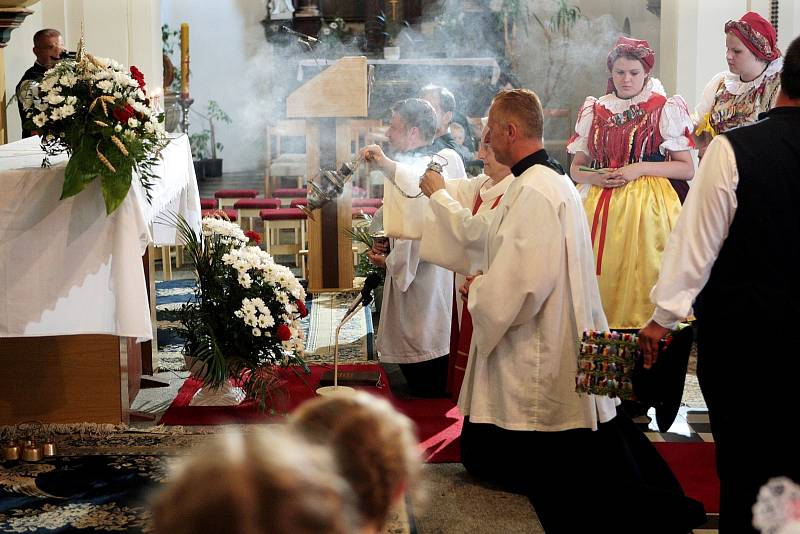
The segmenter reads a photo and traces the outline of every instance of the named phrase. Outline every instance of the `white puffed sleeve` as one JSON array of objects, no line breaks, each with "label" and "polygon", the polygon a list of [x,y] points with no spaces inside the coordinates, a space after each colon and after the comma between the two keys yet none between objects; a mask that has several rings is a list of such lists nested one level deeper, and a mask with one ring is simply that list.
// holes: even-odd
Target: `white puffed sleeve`
[{"label": "white puffed sleeve", "polygon": [[663,140],[659,148],[662,154],[666,154],[666,151],[676,152],[688,150],[694,148],[694,142],[692,136],[693,125],[688,112],[688,108],[684,99],[680,95],[676,95],[667,99],[661,114],[659,125],[660,132]]},{"label": "white puffed sleeve", "polygon": [[720,84],[726,75],[725,70],[715,75],[706,85],[694,110],[693,119],[695,124],[701,122],[705,114],[710,112],[714,104],[716,94]]},{"label": "white puffed sleeve", "polygon": [[570,138],[566,149],[568,153],[573,154],[578,152],[582,152],[589,156],[588,140],[594,116],[594,106],[597,101],[596,97],[588,96],[579,111],[574,134]]}]

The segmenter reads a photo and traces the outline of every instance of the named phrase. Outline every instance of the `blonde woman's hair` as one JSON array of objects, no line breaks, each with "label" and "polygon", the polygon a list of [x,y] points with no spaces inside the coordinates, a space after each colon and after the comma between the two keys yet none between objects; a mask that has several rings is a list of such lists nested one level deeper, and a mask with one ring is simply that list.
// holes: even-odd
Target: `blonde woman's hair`
[{"label": "blonde woman's hair", "polygon": [[223,532],[235,534],[350,534],[358,529],[354,497],[348,485],[338,473],[330,452],[278,427],[264,432],[226,434],[182,463],[167,488],[155,497],[153,511],[155,531],[159,534],[186,534],[202,532]]},{"label": "blonde woman's hair", "polygon": [[394,499],[403,488],[414,490],[421,467],[421,461],[414,424],[408,417],[399,413],[384,399],[362,392],[357,392],[353,395],[316,398],[300,406],[293,416],[292,423],[296,430],[312,441],[332,446],[343,475],[350,483],[357,496],[358,506],[364,523],[380,527],[384,524]]},{"label": "blonde woman's hair", "polygon": [[511,89],[499,91],[493,100],[492,107],[499,116],[503,122],[514,122],[519,127],[522,134],[529,139],[543,139],[543,111],[539,97],[532,91],[525,89]]}]

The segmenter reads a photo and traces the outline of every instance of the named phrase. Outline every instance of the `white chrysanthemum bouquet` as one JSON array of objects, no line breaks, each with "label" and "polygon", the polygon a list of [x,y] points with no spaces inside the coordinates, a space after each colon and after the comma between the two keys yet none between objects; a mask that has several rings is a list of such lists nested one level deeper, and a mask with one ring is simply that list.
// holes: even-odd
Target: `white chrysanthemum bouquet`
[{"label": "white chrysanthemum bouquet", "polygon": [[[49,157],[67,151],[69,156],[61,199],[77,194],[96,178],[100,178],[107,213],[112,213],[127,195],[135,172],[148,196],[155,178],[152,171],[161,150],[167,143],[162,117],[153,111],[142,74],[134,65],[127,70],[116,61],[94,57],[84,51],[82,43],[76,60],[62,60],[46,73],[41,83],[32,87],[31,92],[23,102],[27,117],[26,126],[41,136],[41,146]],[[46,156],[43,166],[49,164]]]},{"label": "white chrysanthemum bouquet", "polygon": [[237,224],[214,218],[203,218],[201,235],[197,235],[179,216],[175,222],[186,245],[186,251],[195,265],[198,282],[195,297],[177,313],[183,327],[179,332],[185,339],[184,353],[202,363],[198,373],[206,385],[219,388],[228,380],[239,382],[249,397],[255,399],[263,410],[272,389],[277,385],[274,368],[296,364],[305,367],[302,357],[304,339],[299,320],[307,315],[304,290],[289,268],[275,263],[270,255],[256,246],[248,246],[249,239]]}]

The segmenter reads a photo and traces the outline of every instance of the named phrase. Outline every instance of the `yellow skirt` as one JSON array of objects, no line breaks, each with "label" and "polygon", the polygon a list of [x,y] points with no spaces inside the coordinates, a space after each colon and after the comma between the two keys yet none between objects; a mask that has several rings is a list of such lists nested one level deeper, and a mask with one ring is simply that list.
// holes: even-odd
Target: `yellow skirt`
[{"label": "yellow skirt", "polygon": [[650,301],[649,294],[658,277],[662,254],[669,236],[677,220],[681,206],[679,198],[667,178],[653,176],[644,176],[621,187],[610,189],[590,186],[584,204],[591,232],[599,286],[603,307],[611,329],[638,329],[645,325],[654,311],[654,306]]}]

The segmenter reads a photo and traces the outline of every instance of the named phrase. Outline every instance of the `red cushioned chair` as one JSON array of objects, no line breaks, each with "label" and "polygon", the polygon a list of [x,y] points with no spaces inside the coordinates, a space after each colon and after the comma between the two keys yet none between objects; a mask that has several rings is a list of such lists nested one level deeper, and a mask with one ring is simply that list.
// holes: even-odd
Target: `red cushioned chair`
[{"label": "red cushioned chair", "polygon": [[361,215],[367,215],[371,217],[374,216],[378,208],[374,207],[352,207],[352,214],[353,218],[362,218]]},{"label": "red cushioned chair", "polygon": [[367,207],[378,208],[382,206],[382,199],[376,198],[354,198],[352,201],[352,207]]},{"label": "red cushioned chair", "polygon": [[267,126],[265,182],[265,193],[270,196],[272,192],[281,187],[281,183],[284,178],[291,178],[299,189],[306,181],[306,148],[300,153],[295,153],[284,150],[288,141],[292,138],[304,138],[304,144],[308,145],[307,133],[305,120],[279,120],[275,124]]},{"label": "red cushioned chair", "polygon": [[233,206],[237,200],[248,198],[256,198],[259,192],[257,190],[245,189],[223,189],[215,192],[215,198],[219,200],[219,208],[223,209],[228,208]]},{"label": "red cushioned chair", "polygon": [[[264,242],[266,246],[266,251],[274,256],[283,254],[295,256],[295,265],[301,267],[301,273],[305,272],[304,266],[299,253],[305,245],[306,237],[306,215],[300,208],[281,208],[277,209],[262,209],[259,214],[264,226]],[[281,230],[293,230],[293,238],[291,243],[283,244],[280,239]]]},{"label": "red cushioned chair", "polygon": [[281,205],[285,207],[290,205],[291,200],[297,198],[307,198],[308,190],[305,188],[280,188],[273,191],[273,198],[281,199]]},{"label": "red cushioned chair", "polygon": [[233,209],[211,209],[207,210],[202,210],[201,213],[202,217],[212,217],[218,215],[222,212],[226,215],[231,222],[236,222],[238,218],[237,215],[237,211]]},{"label": "red cushioned chair", "polygon": [[201,209],[205,210],[210,209],[218,209],[218,200],[214,198],[201,198],[200,203]]},{"label": "red cushioned chair", "polygon": [[237,211],[239,220],[242,227],[252,231],[253,225],[252,218],[256,218],[260,217],[260,211],[264,209],[276,209],[280,208],[280,200],[272,198],[268,199],[249,198],[237,200],[232,207]]},{"label": "red cushioned chair", "polygon": [[295,208],[301,206],[307,206],[308,204],[308,199],[306,198],[295,198],[291,200],[290,205],[291,208]]}]

